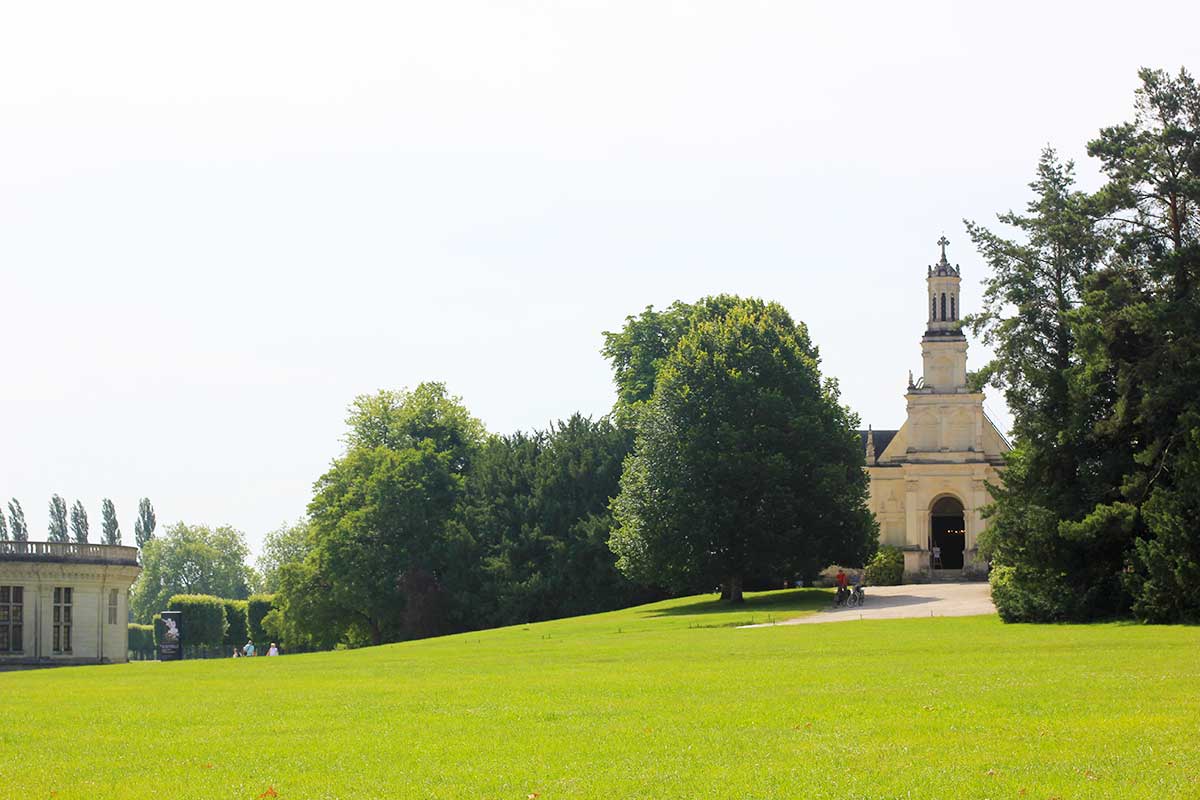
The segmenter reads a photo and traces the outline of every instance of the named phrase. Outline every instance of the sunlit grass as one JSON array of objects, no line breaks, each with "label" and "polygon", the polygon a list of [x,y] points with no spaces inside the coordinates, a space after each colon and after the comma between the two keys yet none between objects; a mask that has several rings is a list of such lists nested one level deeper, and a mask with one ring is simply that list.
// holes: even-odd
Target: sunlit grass
[{"label": "sunlit grass", "polygon": [[0,675],[0,796],[16,798],[256,798],[272,786],[280,798],[434,797],[449,798],[779,797],[1050,798],[1200,797],[1200,629],[1130,626],[1005,626],[993,617],[903,620],[738,630],[735,624],[786,619],[829,603],[824,591],[806,590],[755,595],[745,607],[733,610],[695,597],[606,614],[357,651],[265,659],[86,667]]}]

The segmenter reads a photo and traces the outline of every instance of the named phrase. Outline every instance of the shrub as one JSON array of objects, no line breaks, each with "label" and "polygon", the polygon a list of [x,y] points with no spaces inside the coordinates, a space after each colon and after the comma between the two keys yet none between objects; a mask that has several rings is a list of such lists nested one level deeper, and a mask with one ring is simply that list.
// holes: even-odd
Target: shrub
[{"label": "shrub", "polygon": [[848,581],[857,574],[861,574],[863,570],[858,568],[848,567],[834,564],[827,567],[820,572],[814,584],[819,587],[833,587],[836,583],[836,575],[839,570],[843,571],[846,575]]},{"label": "shrub", "polygon": [[867,565],[864,571],[866,580],[869,584],[878,586],[893,585],[898,585],[902,583],[904,570],[904,558],[903,553],[899,548],[892,546],[882,546],[876,553]]},{"label": "shrub", "polygon": [[218,648],[223,643],[228,625],[226,618],[224,600],[210,595],[181,595],[173,595],[168,601],[168,610],[181,612],[182,618],[183,644],[188,647]]},{"label": "shrub", "polygon": [[128,627],[128,650],[140,657],[150,658],[154,655],[156,648],[154,629],[154,625],[130,623]]},{"label": "shrub", "polygon": [[227,647],[244,645],[248,639],[248,601],[224,599],[223,603],[228,625],[223,643]]},{"label": "shrub", "polygon": [[1006,622],[1033,622],[1042,623],[1057,622],[1071,619],[1068,603],[1071,594],[1059,575],[1049,570],[1033,570],[1025,567],[1003,566],[994,566],[989,576],[992,599],[1002,620]]},{"label": "shrub", "polygon": [[275,594],[257,594],[251,596],[247,602],[248,633],[250,640],[254,642],[256,646],[260,647],[271,641],[270,634],[263,628],[263,620],[274,608]]}]

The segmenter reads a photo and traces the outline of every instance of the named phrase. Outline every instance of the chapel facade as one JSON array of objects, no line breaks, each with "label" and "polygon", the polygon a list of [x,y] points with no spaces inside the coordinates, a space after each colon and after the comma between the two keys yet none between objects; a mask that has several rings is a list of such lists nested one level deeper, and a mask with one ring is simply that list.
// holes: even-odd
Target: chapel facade
[{"label": "chapel facade", "polygon": [[985,483],[1000,483],[1000,472],[1010,445],[983,409],[984,394],[968,387],[966,366],[967,342],[961,326],[960,268],[947,262],[945,238],[940,238],[941,260],[927,269],[926,331],[921,339],[923,375],[914,382],[911,371],[906,393],[907,419],[899,430],[860,430],[870,485],[869,506],[879,522],[880,544],[896,546],[905,554],[905,582],[924,582],[936,579],[980,579],[987,575],[987,564],[978,554],[978,540],[987,523],[980,511],[991,502]]}]

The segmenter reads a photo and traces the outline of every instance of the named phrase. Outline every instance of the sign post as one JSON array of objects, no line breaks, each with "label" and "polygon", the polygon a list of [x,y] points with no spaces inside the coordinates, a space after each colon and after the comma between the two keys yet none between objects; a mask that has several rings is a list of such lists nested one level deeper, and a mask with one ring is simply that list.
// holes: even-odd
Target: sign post
[{"label": "sign post", "polygon": [[183,642],[182,613],[178,611],[165,611],[160,613],[160,619],[156,622],[158,643],[158,657],[160,661],[177,660],[183,660]]}]

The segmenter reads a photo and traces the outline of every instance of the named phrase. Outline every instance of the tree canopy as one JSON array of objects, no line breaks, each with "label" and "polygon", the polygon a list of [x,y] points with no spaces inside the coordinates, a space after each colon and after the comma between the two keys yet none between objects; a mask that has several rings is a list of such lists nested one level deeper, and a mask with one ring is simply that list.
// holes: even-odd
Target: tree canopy
[{"label": "tree canopy", "polygon": [[136,622],[149,623],[154,614],[165,609],[169,597],[178,594],[199,594],[231,599],[246,599],[255,578],[252,571],[245,563],[250,551],[241,532],[229,526],[211,527],[204,525],[189,525],[181,522],[168,527],[163,534],[146,542],[141,552],[142,572],[132,589],[131,606]]},{"label": "tree canopy", "polygon": [[814,573],[830,562],[861,563],[874,551],[878,529],[866,505],[868,482],[855,430],[856,418],[840,404],[836,382],[821,379],[818,353],[803,325],[796,324],[779,304],[722,296],[699,305],[716,311],[694,322],[660,366],[653,394],[638,419],[634,451],[625,464],[620,493],[612,505],[618,527],[609,541],[622,571],[635,580],[664,584],[677,591],[706,590],[720,584],[729,598],[738,602],[747,577],[791,577]]},{"label": "tree canopy", "polygon": [[1083,620],[1130,614],[1147,621],[1200,621],[1200,497],[1195,490],[1200,463],[1200,88],[1185,70],[1175,76],[1146,68],[1135,96],[1134,120],[1105,128],[1087,147],[1108,181],[1091,196],[1072,190],[1071,167],[1044,153],[1027,216],[1005,215],[1000,220],[1016,228],[1020,239],[1003,239],[975,226],[968,226],[992,268],[987,291],[989,306],[974,321],[998,352],[988,374],[1004,391],[1013,413],[1017,441],[980,545],[993,562],[993,593],[1002,616],[1010,620]]}]

